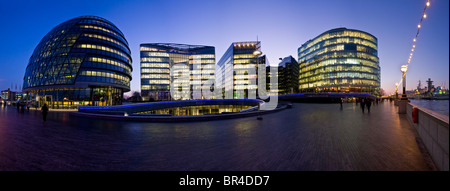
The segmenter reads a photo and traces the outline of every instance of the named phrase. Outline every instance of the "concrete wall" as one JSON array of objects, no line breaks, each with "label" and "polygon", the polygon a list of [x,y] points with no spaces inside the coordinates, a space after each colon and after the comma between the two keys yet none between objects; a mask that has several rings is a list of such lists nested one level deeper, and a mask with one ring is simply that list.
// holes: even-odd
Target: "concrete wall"
[{"label": "concrete wall", "polygon": [[[423,141],[424,144],[431,156],[436,165],[439,170],[444,171],[449,171],[449,117],[445,115],[438,113],[416,105],[409,103],[407,106],[407,117],[410,122],[415,128]],[[412,118],[412,111],[413,107],[418,107],[418,123],[413,123]]]}]

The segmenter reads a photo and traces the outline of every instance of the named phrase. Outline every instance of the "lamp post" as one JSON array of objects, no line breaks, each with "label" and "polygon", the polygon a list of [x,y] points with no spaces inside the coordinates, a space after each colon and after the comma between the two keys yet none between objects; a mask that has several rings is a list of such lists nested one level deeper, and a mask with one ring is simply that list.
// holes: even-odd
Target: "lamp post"
[{"label": "lamp post", "polygon": [[403,91],[402,95],[401,100],[407,100],[406,89],[406,77],[407,67],[406,65],[402,65],[401,67],[401,71],[403,74],[403,79],[402,77],[403,83]]},{"label": "lamp post", "polygon": [[[258,75],[259,61],[259,56],[263,53],[259,50],[258,49],[258,41],[255,43],[257,43],[256,45],[256,49],[253,53],[254,56],[255,54],[257,63],[256,68],[256,72]],[[258,89],[256,89],[257,95],[258,93]],[[257,97],[260,95],[256,96]]]},{"label": "lamp post", "polygon": [[[259,67],[259,56],[263,53],[259,50],[258,49],[258,45],[256,45],[256,49],[253,53],[254,56],[255,54],[257,62],[257,67]],[[262,117],[260,113],[260,103],[258,103],[258,113],[257,120],[262,120]],[[256,43],[258,43],[257,41]]]},{"label": "lamp post", "polygon": [[259,50],[255,50],[253,53],[254,55],[258,57],[258,56],[262,54],[263,53]]},{"label": "lamp post", "polygon": [[402,80],[403,82],[403,91],[401,99],[398,102],[398,107],[399,105],[398,112],[400,114],[406,114],[407,107],[408,101],[406,93],[406,80],[405,78],[407,70],[407,66],[406,65],[402,65],[401,67],[401,71],[403,74]]}]

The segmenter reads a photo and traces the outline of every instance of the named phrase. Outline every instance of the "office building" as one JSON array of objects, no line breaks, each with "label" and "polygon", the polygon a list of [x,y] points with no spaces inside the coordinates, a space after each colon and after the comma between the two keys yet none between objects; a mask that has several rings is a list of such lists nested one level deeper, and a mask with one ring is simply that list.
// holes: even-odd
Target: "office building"
[{"label": "office building", "polygon": [[297,61],[292,56],[288,56],[288,57],[283,58],[281,62],[279,63],[278,70],[279,94],[293,94],[298,93],[299,85],[299,65]]},{"label": "office building", "polygon": [[217,64],[216,75],[216,88],[218,88],[218,96],[216,97],[231,99],[253,97],[258,96],[258,68],[257,64],[261,64],[258,59],[259,55],[254,54],[255,50],[261,51],[261,45],[260,41],[251,41],[247,42],[233,42],[221,58]]},{"label": "office building", "polygon": [[146,43],[140,45],[141,69],[141,94],[144,101],[184,100],[195,99],[210,99],[214,98],[211,92],[213,89],[215,78],[215,48],[211,46],[164,43]]},{"label": "office building", "polygon": [[337,28],[325,32],[303,44],[298,50],[298,61],[300,70],[299,77],[299,92],[342,92],[365,93],[379,96],[380,86],[380,71],[379,60],[377,52],[377,38],[369,33],[358,30],[343,28]]}]

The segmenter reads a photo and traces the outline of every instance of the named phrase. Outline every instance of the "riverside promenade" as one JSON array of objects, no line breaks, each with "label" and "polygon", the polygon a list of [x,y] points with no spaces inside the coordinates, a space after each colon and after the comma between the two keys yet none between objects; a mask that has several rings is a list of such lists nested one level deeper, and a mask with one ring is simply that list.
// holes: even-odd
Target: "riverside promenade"
[{"label": "riverside promenade", "polygon": [[135,122],[97,119],[71,115],[67,112],[50,112],[46,124],[42,120],[40,111],[27,111],[20,113],[13,107],[0,107],[0,170],[215,170],[219,171],[237,170],[264,171],[262,170],[303,171],[423,171],[433,170],[427,161],[428,157],[423,155],[416,140],[418,136],[405,115],[399,115],[392,101],[372,105],[370,113],[362,113],[361,108],[356,103],[345,103],[341,109],[339,104],[318,104],[294,103],[293,108],[261,116],[264,120],[258,120],[254,117],[197,122],[163,123]]}]

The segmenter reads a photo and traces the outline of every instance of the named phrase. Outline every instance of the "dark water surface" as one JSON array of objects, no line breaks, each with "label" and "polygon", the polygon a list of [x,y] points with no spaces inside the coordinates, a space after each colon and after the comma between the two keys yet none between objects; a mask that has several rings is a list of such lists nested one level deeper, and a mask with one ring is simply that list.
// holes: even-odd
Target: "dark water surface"
[{"label": "dark water surface", "polygon": [[357,104],[345,104],[341,110],[339,104],[311,104],[295,103],[292,108],[271,114],[263,115],[264,120],[258,120],[254,117],[216,121],[177,123],[154,123],[110,121],[73,116],[66,112],[50,112],[46,123],[43,123],[40,111],[27,111],[20,113],[13,107],[0,107],[0,170],[429,170],[415,141],[415,131],[409,125],[405,117],[398,115],[393,103],[386,102],[371,106],[371,113],[363,113]]},{"label": "dark water surface", "polygon": [[431,110],[449,116],[449,100],[433,100],[415,99],[410,99],[411,103],[412,103],[417,105]]}]

